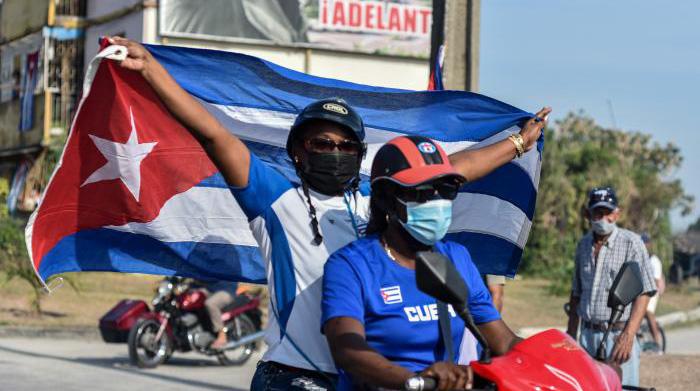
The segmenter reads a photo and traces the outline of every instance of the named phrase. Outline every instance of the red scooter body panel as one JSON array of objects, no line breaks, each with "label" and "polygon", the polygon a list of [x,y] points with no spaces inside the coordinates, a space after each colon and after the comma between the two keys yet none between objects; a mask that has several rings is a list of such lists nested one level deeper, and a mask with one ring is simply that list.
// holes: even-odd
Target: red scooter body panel
[{"label": "red scooter body panel", "polygon": [[188,290],[188,291],[177,297],[178,305],[181,310],[188,311],[194,311],[203,308],[205,303],[206,297],[205,293],[200,290]]},{"label": "red scooter body panel", "polygon": [[476,374],[496,384],[498,391],[548,390],[569,391],[599,390],[604,391],[621,391],[621,383],[615,371],[610,367],[594,360],[569,335],[553,328],[535,335],[521,342],[505,355],[493,358],[491,364],[482,364],[474,361],[470,364]]}]

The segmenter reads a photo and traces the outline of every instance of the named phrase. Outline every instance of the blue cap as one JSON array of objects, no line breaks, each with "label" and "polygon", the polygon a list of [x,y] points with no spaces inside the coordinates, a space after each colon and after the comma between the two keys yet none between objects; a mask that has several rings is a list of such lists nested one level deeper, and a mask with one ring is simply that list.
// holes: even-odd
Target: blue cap
[{"label": "blue cap", "polygon": [[589,198],[587,206],[588,209],[591,210],[598,207],[604,207],[613,210],[618,207],[618,201],[617,197],[613,188],[608,186],[609,187],[596,187],[592,189],[589,193]]}]

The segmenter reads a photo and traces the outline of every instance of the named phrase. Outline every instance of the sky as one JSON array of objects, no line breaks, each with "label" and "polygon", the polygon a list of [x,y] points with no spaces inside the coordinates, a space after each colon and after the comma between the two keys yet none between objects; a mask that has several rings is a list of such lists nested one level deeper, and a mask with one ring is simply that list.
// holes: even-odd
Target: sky
[{"label": "sky", "polygon": [[481,0],[480,92],[534,113],[545,104],[554,108],[552,119],[561,118],[569,112],[582,110],[603,126],[650,133],[659,143],[672,142],[680,146],[684,160],[682,167],[672,175],[682,180],[685,190],[696,198],[695,209],[689,217],[682,218],[677,210],[672,213],[672,227],[677,233],[700,216],[700,126],[696,117],[700,112],[700,1],[676,0],[670,2],[618,0],[611,1],[591,0]]}]

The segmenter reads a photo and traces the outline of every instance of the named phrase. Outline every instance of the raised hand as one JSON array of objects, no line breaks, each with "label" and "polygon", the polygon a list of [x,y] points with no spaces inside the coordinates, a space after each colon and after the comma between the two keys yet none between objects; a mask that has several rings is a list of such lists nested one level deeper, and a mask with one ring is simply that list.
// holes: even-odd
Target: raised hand
[{"label": "raised hand", "polygon": [[116,37],[107,37],[109,43],[116,45],[125,46],[127,49],[127,58],[120,62],[120,66],[127,69],[143,73],[148,69],[148,66],[152,60],[152,56],[144,46],[134,41],[121,37],[114,36]]},{"label": "raised hand", "polygon": [[535,145],[547,123],[547,119],[552,110],[550,107],[545,107],[536,113],[535,117],[528,120],[521,130],[520,134],[523,139],[525,152],[531,150]]}]

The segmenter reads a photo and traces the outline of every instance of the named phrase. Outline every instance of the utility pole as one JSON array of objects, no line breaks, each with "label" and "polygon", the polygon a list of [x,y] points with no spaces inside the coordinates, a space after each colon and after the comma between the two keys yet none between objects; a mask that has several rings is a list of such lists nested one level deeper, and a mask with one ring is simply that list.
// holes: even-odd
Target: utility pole
[{"label": "utility pole", "polygon": [[443,42],[446,46],[443,70],[443,80],[446,89],[473,91],[478,91],[479,62],[480,0],[433,0],[433,20],[431,42],[431,70],[434,66],[438,48]]}]

